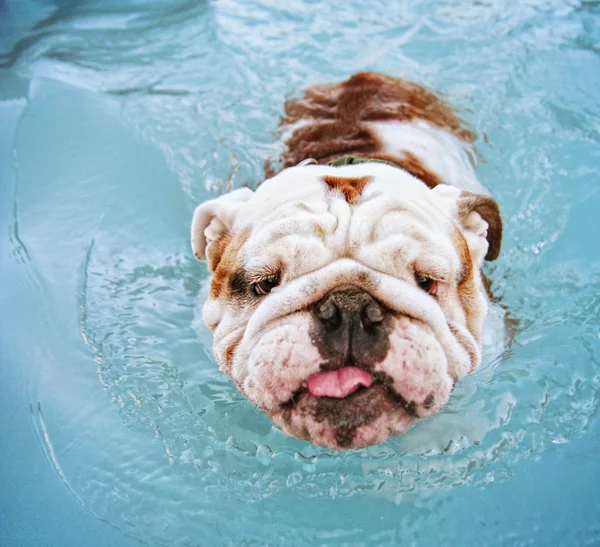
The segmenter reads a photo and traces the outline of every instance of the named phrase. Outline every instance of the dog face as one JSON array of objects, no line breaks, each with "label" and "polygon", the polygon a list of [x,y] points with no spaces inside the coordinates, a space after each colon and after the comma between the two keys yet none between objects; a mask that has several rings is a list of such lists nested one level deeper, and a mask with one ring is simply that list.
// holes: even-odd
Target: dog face
[{"label": "dog face", "polygon": [[241,392],[289,434],[333,449],[365,447],[406,431],[416,419],[434,414],[444,405],[456,381],[479,366],[481,326],[487,307],[479,269],[484,259],[495,259],[499,251],[502,227],[496,201],[442,184],[432,189],[403,170],[379,162],[340,167],[315,165],[289,168],[263,183],[256,192],[240,189],[197,207],[192,226],[192,247],[198,259],[206,259],[213,275],[210,296],[203,309],[203,319],[214,332],[214,351],[220,366],[233,380]]}]

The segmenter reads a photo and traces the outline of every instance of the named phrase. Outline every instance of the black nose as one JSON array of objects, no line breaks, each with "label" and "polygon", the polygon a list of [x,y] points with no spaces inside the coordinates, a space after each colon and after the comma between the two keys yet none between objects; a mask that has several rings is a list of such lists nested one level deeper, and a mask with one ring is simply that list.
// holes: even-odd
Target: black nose
[{"label": "black nose", "polygon": [[384,312],[381,305],[368,293],[359,289],[349,289],[329,293],[314,307],[313,312],[318,319],[322,321],[325,328],[329,330],[336,330],[342,326],[354,324],[364,329],[372,329],[381,324],[384,318]]},{"label": "black nose", "polygon": [[316,320],[312,338],[321,352],[325,353],[333,368],[350,364],[370,365],[382,359],[387,352],[386,309],[377,300],[364,290],[355,288],[330,292],[313,306],[312,312]]}]

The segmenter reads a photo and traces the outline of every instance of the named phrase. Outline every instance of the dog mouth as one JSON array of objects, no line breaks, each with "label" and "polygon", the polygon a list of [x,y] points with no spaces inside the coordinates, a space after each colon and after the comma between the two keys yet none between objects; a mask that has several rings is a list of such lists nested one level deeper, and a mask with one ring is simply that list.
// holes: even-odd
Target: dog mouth
[{"label": "dog mouth", "polygon": [[286,402],[282,406],[284,422],[288,424],[302,422],[319,424],[325,433],[323,439],[315,439],[309,432],[309,428],[294,428],[293,435],[310,440],[316,444],[323,444],[335,448],[358,448],[356,435],[359,430],[365,431],[386,416],[401,416],[411,420],[418,418],[414,403],[408,401],[394,390],[392,380],[387,374],[379,372],[372,373],[358,367],[348,366],[333,371],[316,373],[309,377],[304,385]]},{"label": "dog mouth", "polygon": [[339,399],[344,399],[361,388],[369,388],[375,380],[369,372],[354,366],[347,366],[342,368],[327,372],[322,372],[314,374],[308,378],[307,385],[307,389],[310,395],[319,398],[325,397]]}]

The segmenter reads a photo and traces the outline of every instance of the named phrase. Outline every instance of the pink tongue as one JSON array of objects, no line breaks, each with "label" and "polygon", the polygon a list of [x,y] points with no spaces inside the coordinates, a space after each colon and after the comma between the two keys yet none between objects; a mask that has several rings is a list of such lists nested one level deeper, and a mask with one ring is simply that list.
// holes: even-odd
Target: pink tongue
[{"label": "pink tongue", "polygon": [[343,398],[349,395],[355,391],[361,386],[369,387],[373,382],[373,377],[367,372],[355,367],[346,367],[330,372],[317,373],[308,378],[308,390],[310,394],[316,397],[322,397]]}]

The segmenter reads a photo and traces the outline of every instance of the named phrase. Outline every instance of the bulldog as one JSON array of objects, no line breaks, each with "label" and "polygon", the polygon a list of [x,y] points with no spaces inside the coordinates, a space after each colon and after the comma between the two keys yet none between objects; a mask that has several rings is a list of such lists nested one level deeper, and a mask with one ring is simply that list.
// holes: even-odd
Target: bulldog
[{"label": "bulldog", "polygon": [[214,333],[214,353],[221,369],[230,376],[240,391],[287,434],[333,449],[355,449],[382,442],[389,436],[404,433],[417,420],[434,414],[444,406],[457,382],[480,365],[482,325],[489,304],[481,270],[483,263],[499,257],[503,225],[498,206],[478,182],[475,174],[474,134],[464,126],[453,108],[421,85],[375,73],[359,73],[344,82],[310,87],[301,98],[285,103],[283,170],[271,173],[255,192],[244,187],[197,206],[193,218],[190,238],[195,257],[206,262],[213,275],[209,296],[203,308],[203,320]]}]

